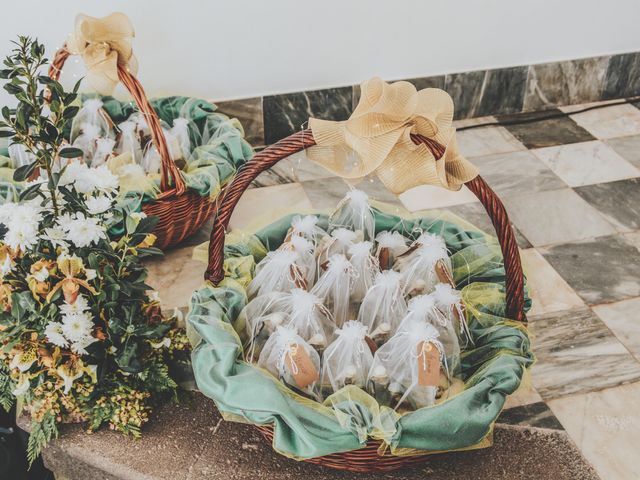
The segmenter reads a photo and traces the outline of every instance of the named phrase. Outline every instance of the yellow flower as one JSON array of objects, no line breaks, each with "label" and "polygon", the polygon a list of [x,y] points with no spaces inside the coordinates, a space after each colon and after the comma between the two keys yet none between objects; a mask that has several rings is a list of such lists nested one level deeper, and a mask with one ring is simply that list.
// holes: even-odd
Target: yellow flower
[{"label": "yellow flower", "polygon": [[12,300],[11,295],[12,289],[10,285],[5,283],[0,283],[0,306],[2,306],[5,312],[10,311],[12,306]]},{"label": "yellow flower", "polygon": [[39,260],[30,267],[30,275],[27,276],[27,280],[29,288],[34,296],[35,297],[44,296],[49,292],[50,284],[47,280],[55,273],[55,262],[46,260]]},{"label": "yellow flower", "polygon": [[94,288],[90,286],[86,280],[77,277],[81,275],[86,276],[86,272],[82,260],[74,255],[61,254],[58,258],[58,267],[60,271],[64,276],[63,280],[54,286],[47,296],[47,302],[50,302],[54,294],[60,289],[62,289],[65,299],[68,304],[74,304],[79,294],[80,287],[84,288],[93,294],[97,294]]},{"label": "yellow flower", "polygon": [[89,375],[92,383],[96,383],[97,379],[97,376],[96,372],[97,368],[95,365],[85,365],[79,357],[73,357],[65,363],[59,366],[56,370],[57,375],[62,379],[64,387],[63,390],[64,394],[68,394],[72,387],[74,381],[80,378],[85,374]]},{"label": "yellow flower", "polygon": [[155,243],[157,239],[157,236],[153,234],[148,234],[144,239],[138,246],[138,248],[147,248],[152,247]]}]

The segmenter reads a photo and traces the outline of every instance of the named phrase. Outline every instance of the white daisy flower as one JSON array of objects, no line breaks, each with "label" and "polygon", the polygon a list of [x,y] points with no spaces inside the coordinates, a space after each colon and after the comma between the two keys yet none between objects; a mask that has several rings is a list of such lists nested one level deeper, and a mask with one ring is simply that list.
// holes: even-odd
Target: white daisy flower
[{"label": "white daisy flower", "polygon": [[83,313],[89,310],[88,300],[83,294],[79,294],[76,300],[73,304],[63,303],[59,308],[62,315],[65,316],[79,313]]},{"label": "white daisy flower", "polygon": [[102,165],[97,168],[92,169],[92,176],[95,183],[95,186],[98,191],[105,193],[113,194],[117,191],[119,183],[118,182],[118,177],[112,173],[106,165]]},{"label": "white daisy flower", "polygon": [[66,235],[64,230],[60,227],[54,227],[50,228],[45,228],[44,231],[45,233],[39,236],[42,240],[50,241],[54,247],[67,247],[67,243],[65,240]]},{"label": "white daisy flower", "polygon": [[77,354],[84,355],[88,354],[86,347],[98,340],[93,337],[84,337],[79,340],[72,343],[70,347],[73,352]]},{"label": "white daisy flower", "polygon": [[86,218],[82,213],[78,213],[75,218],[72,220],[64,227],[67,232],[67,237],[77,248],[85,247],[96,243],[101,239],[105,239],[106,235],[105,228],[97,218]]},{"label": "white daisy flower", "polygon": [[105,195],[101,195],[97,197],[91,197],[87,198],[85,202],[88,212],[93,215],[99,215],[105,212],[111,208],[113,204],[111,198]]},{"label": "white daisy flower", "polygon": [[58,322],[49,322],[45,328],[44,333],[47,338],[49,342],[57,346],[64,347],[68,347],[68,341],[64,336],[62,323]]},{"label": "white daisy flower", "polygon": [[62,325],[62,331],[67,339],[72,342],[79,342],[84,341],[87,337],[91,337],[91,332],[94,325],[92,320],[87,312],[75,312],[63,316]]},{"label": "white daisy flower", "polygon": [[0,275],[4,277],[5,276],[12,271],[13,267],[13,263],[11,258],[7,253],[4,260],[0,265]]},{"label": "white daisy flower", "polygon": [[90,281],[95,279],[97,277],[97,273],[95,269],[85,269],[85,273],[86,279]]}]

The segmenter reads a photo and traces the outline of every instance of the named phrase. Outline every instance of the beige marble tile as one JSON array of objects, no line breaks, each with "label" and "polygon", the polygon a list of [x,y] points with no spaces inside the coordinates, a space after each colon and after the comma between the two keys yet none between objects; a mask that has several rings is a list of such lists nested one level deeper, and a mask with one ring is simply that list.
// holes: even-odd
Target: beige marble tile
[{"label": "beige marble tile", "polygon": [[492,123],[497,121],[496,116],[485,116],[469,118],[454,120],[453,125],[457,129],[472,125],[485,124]]},{"label": "beige marble tile", "polygon": [[593,307],[594,312],[598,315],[628,350],[640,361],[640,297],[613,303],[600,305]]},{"label": "beige marble tile", "polygon": [[298,208],[302,210],[311,209],[312,206],[302,186],[298,183],[285,184],[266,187],[250,189],[244,192],[233,213],[230,222],[230,228],[243,228],[250,224],[254,221],[268,214],[275,213],[279,210]]},{"label": "beige marble tile", "polygon": [[573,187],[613,181],[640,176],[640,170],[628,162],[614,151],[611,147],[600,141],[584,142],[550,147],[532,150],[534,154],[548,166],[552,171],[569,185]]},{"label": "beige marble tile", "polygon": [[[604,139],[640,134],[640,110],[629,104],[620,105],[612,106],[570,115],[573,120],[588,131],[597,138]],[[563,106],[560,110],[567,111],[571,111]]]},{"label": "beige marble tile", "polygon": [[626,240],[640,251],[640,231],[634,231],[636,232],[631,232],[623,235]]},{"label": "beige marble tile", "polygon": [[178,308],[188,306],[193,291],[200,287],[204,281],[203,276],[207,266],[203,263],[192,259],[193,247],[186,247],[167,251],[164,256],[145,262],[149,273],[147,283],[158,291],[163,308]]},{"label": "beige marble tile", "polygon": [[640,463],[638,459],[638,446],[640,442],[640,382],[595,392],[567,397],[548,402],[550,407],[584,456],[595,468],[602,479],[629,480],[640,478]]},{"label": "beige marble tile", "polygon": [[429,185],[422,185],[409,190],[399,196],[401,203],[411,212],[439,208],[455,205],[459,205],[478,201],[476,196],[464,185],[460,191],[451,191],[440,187]]},{"label": "beige marble tile", "polygon": [[529,313],[530,316],[571,309],[578,307],[583,307],[584,303],[581,299],[575,292],[553,268],[536,249],[531,248],[521,251],[521,256],[523,267],[527,280],[530,295],[533,303],[532,308]]},{"label": "beige marble tile", "polygon": [[505,153],[524,150],[527,148],[513,136],[506,128],[499,126],[486,127],[467,130],[457,132],[457,138],[458,144],[461,154],[469,158],[493,154]]}]

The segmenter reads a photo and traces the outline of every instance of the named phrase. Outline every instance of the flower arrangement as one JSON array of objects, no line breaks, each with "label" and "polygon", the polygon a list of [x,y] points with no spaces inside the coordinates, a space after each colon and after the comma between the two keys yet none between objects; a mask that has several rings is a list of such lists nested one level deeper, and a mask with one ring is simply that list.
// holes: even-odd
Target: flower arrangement
[{"label": "flower arrangement", "polygon": [[[31,433],[28,446],[28,458],[31,463],[47,443],[56,436],[60,422],[86,421],[90,432],[107,423],[111,429],[138,436],[154,405],[176,396],[176,384],[168,367],[172,359],[183,357],[189,346],[184,333],[176,327],[176,318],[164,318],[156,295],[147,293],[152,289],[145,283],[146,271],[141,259],[161,252],[153,247],[155,237],[151,232],[158,220],[140,213],[128,213],[117,209],[118,179],[105,167],[90,169],[78,160],[83,151],[67,145],[63,133],[68,122],[78,110],[74,103],[78,86],[70,93],[65,92],[60,84],[37,73],[46,62],[42,45],[28,37],[20,37],[13,52],[5,61],[0,77],[9,81],[4,88],[19,100],[15,109],[2,109],[0,135],[20,144],[33,155],[35,161],[16,170],[14,180],[26,182],[18,203],[0,205],[0,396],[0,404],[8,409],[16,398],[31,416]],[[119,223],[125,232],[119,239],[109,239],[108,230]]]}]

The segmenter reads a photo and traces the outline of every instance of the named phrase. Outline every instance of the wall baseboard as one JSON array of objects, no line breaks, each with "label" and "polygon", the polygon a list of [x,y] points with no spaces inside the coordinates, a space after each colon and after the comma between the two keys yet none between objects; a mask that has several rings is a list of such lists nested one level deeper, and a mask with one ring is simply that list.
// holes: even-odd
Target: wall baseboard
[{"label": "wall baseboard", "polygon": [[[640,95],[640,52],[629,53],[540,64],[457,73],[428,77],[406,79],[419,89],[433,87],[444,89],[452,96],[455,104],[455,118],[459,119],[545,110],[565,105],[581,104]],[[295,92],[222,102],[217,103],[220,112],[239,119],[245,129],[247,138],[256,148],[271,144],[303,128],[310,116],[339,121],[349,117],[359,97],[359,84],[319,90]]]}]

